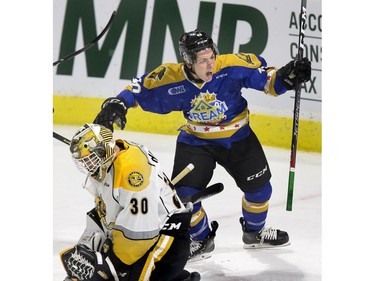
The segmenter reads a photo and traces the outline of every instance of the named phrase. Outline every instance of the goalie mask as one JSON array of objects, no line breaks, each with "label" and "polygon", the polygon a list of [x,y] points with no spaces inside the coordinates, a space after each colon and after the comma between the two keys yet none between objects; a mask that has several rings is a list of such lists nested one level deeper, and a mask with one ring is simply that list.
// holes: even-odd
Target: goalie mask
[{"label": "goalie mask", "polygon": [[219,53],[218,49],[210,36],[208,36],[205,32],[197,30],[189,32],[183,34],[180,38],[179,43],[179,51],[181,56],[183,60],[186,64],[193,64],[196,58],[196,53],[203,50],[208,49],[212,49],[216,57]]},{"label": "goalie mask", "polygon": [[76,165],[81,172],[91,175],[101,175],[102,171],[107,169],[111,165],[115,155],[115,142],[111,131],[103,126],[95,124],[85,124],[73,137],[71,142],[70,149],[73,160]]}]

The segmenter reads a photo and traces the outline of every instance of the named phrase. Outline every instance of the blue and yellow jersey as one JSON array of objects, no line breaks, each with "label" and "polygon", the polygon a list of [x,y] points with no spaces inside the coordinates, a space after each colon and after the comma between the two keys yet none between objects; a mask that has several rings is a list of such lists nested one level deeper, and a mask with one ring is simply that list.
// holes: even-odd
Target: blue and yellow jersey
[{"label": "blue and yellow jersey", "polygon": [[276,67],[267,67],[266,61],[262,57],[249,53],[217,55],[212,80],[208,82],[199,83],[189,80],[182,63],[173,63],[163,64],[152,71],[132,80],[132,84],[119,94],[118,97],[124,99],[130,107],[140,106],[143,110],[161,114],[165,114],[174,111],[182,111],[187,122],[180,129],[179,141],[194,145],[211,144],[219,144],[229,147],[231,142],[239,140],[245,137],[250,133],[249,122],[248,104],[241,91],[244,88],[251,88],[275,96],[285,93],[286,89],[282,84],[281,80],[276,77]]}]

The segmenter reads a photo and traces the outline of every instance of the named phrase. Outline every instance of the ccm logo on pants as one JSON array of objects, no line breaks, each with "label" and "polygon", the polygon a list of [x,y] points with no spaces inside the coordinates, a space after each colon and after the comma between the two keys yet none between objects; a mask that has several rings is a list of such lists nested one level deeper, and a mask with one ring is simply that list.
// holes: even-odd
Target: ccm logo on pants
[{"label": "ccm logo on pants", "polygon": [[247,181],[250,181],[263,175],[268,169],[268,168],[266,165],[265,168],[257,173],[248,177],[247,176]]}]

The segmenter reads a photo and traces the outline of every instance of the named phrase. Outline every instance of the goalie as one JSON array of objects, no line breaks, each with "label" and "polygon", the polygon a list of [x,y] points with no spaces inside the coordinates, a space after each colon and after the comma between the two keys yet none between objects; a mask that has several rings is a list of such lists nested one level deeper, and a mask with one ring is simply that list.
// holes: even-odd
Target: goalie
[{"label": "goalie", "polygon": [[76,245],[61,252],[60,257],[68,276],[65,280],[79,281],[88,280],[92,281],[109,280],[123,281],[148,280],[172,280],[197,281],[201,279],[198,272],[191,273],[184,269],[189,255],[190,240],[189,229],[192,205],[188,203],[186,208],[181,202],[167,176],[163,173],[155,156],[145,147],[122,139],[114,140],[112,132],[103,126],[95,124],[84,124],[71,140],[70,150],[74,161],[78,169],[88,174],[84,187],[95,197],[95,207],[87,213],[87,224],[84,232]]}]

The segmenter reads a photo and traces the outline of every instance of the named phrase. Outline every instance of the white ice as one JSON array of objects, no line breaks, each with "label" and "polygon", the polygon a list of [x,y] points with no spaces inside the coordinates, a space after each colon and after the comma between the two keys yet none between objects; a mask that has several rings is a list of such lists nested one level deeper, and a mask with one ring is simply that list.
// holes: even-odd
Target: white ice
[{"label": "white ice", "polygon": [[[297,157],[294,188],[293,211],[286,211],[290,150],[264,147],[272,172],[272,179],[273,193],[271,198],[267,225],[288,231],[291,242],[290,246],[273,249],[259,249],[255,250],[243,249],[241,237],[242,233],[238,220],[241,215],[241,198],[242,194],[231,178],[221,166],[217,166],[211,183],[222,182],[226,188],[222,193],[204,201],[204,205],[210,220],[218,220],[219,226],[215,240],[216,248],[212,257],[204,261],[195,263],[189,263],[186,269],[199,271],[203,280],[218,280],[283,281],[315,281],[322,280],[322,206],[321,153],[315,153],[297,152]],[[57,140],[53,140],[53,281],[63,281],[65,273],[59,258],[59,252],[64,249],[75,244],[85,226],[85,215],[94,205],[92,196],[81,187],[85,176],[77,170],[70,157],[68,146]],[[161,162],[167,175],[171,175],[176,136],[171,136],[121,131],[115,130],[115,138],[122,138],[146,145]],[[54,125],[54,131],[70,139],[79,127],[61,126]]]}]

